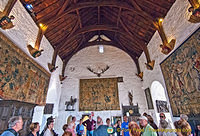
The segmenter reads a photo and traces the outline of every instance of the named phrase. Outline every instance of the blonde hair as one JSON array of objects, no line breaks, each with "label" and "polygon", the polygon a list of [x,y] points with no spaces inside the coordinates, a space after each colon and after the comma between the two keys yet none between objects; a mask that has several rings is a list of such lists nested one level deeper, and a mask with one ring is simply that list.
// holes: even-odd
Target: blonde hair
[{"label": "blonde hair", "polygon": [[130,129],[130,134],[133,136],[140,136],[140,129],[136,122],[132,121],[128,124],[129,131]]},{"label": "blonde hair", "polygon": [[29,128],[31,132],[35,130],[33,129],[36,129],[38,127],[36,126],[40,124],[37,122],[33,123],[31,123]]},{"label": "blonde hair", "polygon": [[191,128],[189,124],[186,120],[182,119],[183,120],[176,121],[175,120],[174,125],[177,130],[177,132],[182,132],[180,133],[184,136],[188,136],[191,135]]}]

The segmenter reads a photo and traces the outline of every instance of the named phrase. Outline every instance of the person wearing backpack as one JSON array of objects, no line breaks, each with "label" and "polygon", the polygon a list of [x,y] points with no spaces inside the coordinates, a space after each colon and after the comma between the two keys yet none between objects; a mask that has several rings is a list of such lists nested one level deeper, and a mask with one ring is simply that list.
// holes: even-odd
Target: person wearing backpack
[{"label": "person wearing backpack", "polygon": [[1,135],[2,136],[19,136],[19,130],[21,130],[23,126],[23,121],[21,116],[14,116],[10,118],[8,122],[8,129],[4,131]]}]

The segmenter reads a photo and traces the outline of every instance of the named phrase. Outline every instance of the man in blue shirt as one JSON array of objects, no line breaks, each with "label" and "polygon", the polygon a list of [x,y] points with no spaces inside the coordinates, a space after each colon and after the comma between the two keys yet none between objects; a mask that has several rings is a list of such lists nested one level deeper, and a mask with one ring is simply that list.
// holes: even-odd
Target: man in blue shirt
[{"label": "man in blue shirt", "polygon": [[21,116],[14,116],[10,118],[8,122],[8,126],[9,128],[2,133],[1,136],[19,136],[18,131],[22,129],[23,125],[23,121]]},{"label": "man in blue shirt", "polygon": [[84,132],[84,127],[82,123],[82,119],[80,119],[80,122],[76,127],[77,136],[82,136]]},{"label": "man in blue shirt", "polygon": [[129,124],[128,119],[126,115],[123,116],[124,121],[121,126],[122,134],[122,136],[129,136],[129,132],[128,125]]}]

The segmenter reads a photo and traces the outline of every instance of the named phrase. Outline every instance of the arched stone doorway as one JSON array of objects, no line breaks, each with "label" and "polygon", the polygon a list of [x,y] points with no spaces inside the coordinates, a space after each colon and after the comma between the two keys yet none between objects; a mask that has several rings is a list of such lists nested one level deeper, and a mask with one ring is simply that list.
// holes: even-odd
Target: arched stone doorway
[{"label": "arched stone doorway", "polygon": [[160,112],[159,109],[157,107],[156,102],[156,100],[158,104],[158,102],[162,102],[162,101],[167,103],[167,107],[169,111],[170,112],[164,112],[166,116],[166,120],[171,123],[172,123],[172,117],[170,111],[171,111],[170,109],[170,105],[168,101],[168,99],[166,95],[165,90],[162,84],[158,81],[153,81],[151,85],[151,89],[150,89],[151,91],[152,99],[154,107],[155,114],[156,118],[155,123],[156,121],[158,125],[160,120],[159,113]]}]

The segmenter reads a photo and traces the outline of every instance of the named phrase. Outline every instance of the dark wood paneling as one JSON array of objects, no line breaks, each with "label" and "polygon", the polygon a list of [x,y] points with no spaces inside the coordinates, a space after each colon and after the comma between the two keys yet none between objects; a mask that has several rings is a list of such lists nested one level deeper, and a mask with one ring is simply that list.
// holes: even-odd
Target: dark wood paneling
[{"label": "dark wood paneling", "polygon": [[8,120],[13,116],[22,116],[24,124],[23,127],[23,129],[19,132],[21,136],[26,136],[29,131],[29,127],[32,121],[32,118],[34,110],[35,104],[33,104],[22,102],[10,100],[0,100],[0,134],[5,130],[7,129],[8,124]]}]

